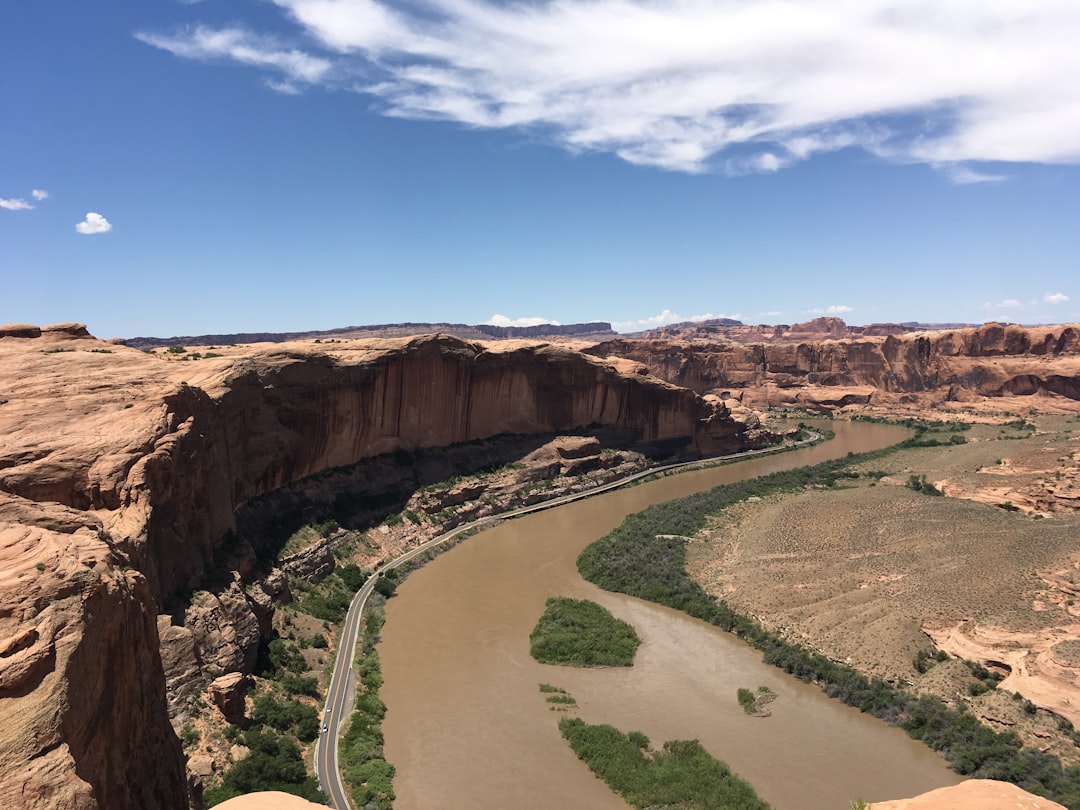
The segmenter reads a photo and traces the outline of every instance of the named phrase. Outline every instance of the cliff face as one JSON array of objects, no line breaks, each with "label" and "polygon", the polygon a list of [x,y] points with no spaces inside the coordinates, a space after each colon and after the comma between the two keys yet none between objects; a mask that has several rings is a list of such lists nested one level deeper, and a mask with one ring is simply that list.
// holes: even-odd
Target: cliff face
[{"label": "cliff face", "polygon": [[[928,401],[937,401],[1038,394],[1080,399],[1080,329],[1076,326],[1024,327],[987,324],[978,328],[844,340],[744,344],[727,342],[609,341],[594,346],[588,353],[635,361],[652,375],[700,393],[737,390],[744,401],[761,402],[771,394],[773,404],[847,404],[852,401],[897,400],[914,394]],[[836,389],[851,389],[841,397]]]},{"label": "cliff face", "polygon": [[[232,348],[229,356],[182,362],[96,341],[80,325],[0,330],[0,555],[0,805],[130,808],[185,805],[184,759],[169,723],[160,639],[167,637],[170,682],[250,668],[251,643],[272,610],[268,594],[232,587],[189,605],[180,623],[156,615],[173,597],[200,584],[234,523],[236,509],[252,499],[318,472],[392,451],[444,446],[509,433],[551,433],[601,425],[634,433],[641,445],[698,453],[742,447],[745,428],[723,407],[676,387],[558,347],[507,343],[490,348],[439,335],[402,340]],[[217,636],[236,640],[234,645],[213,643]]]},{"label": "cliff face", "polygon": [[167,721],[164,680],[152,674],[161,670],[155,623],[154,601],[144,577],[124,567],[99,535],[100,525],[93,517],[52,505],[48,508],[0,493],[0,775],[0,806],[29,808],[181,807],[186,805],[185,769],[181,748]]}]

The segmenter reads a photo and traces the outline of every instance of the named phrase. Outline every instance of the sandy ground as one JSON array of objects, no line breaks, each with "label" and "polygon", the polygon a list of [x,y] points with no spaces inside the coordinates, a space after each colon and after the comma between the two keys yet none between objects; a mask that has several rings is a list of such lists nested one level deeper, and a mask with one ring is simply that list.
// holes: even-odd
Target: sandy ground
[{"label": "sandy ground", "polygon": [[[1080,597],[1074,606],[1072,581],[1080,582],[1080,515],[1067,499],[1054,498],[1055,490],[1072,491],[1080,448],[1080,424],[1068,417],[1037,417],[1038,432],[984,425],[968,431],[969,444],[951,447],[908,449],[860,466],[865,475],[846,488],[769,497],[733,507],[688,548],[688,569],[706,588],[769,627],[864,672],[969,704],[991,727],[1016,729],[1026,741],[1076,763],[1080,750],[1058,727],[1057,714],[1080,723]],[[935,652],[934,640],[945,650],[982,663],[1009,677],[996,691],[977,697],[970,696],[971,672],[958,661],[940,662],[921,675],[913,662],[918,651]],[[924,476],[958,497],[930,497],[905,486],[912,474]],[[1044,710],[1033,715],[1010,693],[1018,692]],[[1001,507],[1007,500],[1017,511]]]}]

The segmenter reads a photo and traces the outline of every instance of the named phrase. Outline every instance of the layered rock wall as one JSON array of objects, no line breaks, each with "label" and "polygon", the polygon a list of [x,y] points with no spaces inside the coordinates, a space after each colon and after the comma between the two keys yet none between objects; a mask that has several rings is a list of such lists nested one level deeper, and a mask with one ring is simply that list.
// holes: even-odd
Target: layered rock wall
[{"label": "layered rock wall", "polygon": [[[953,400],[1017,395],[1050,394],[1080,400],[1080,326],[1026,327],[987,324],[981,327],[930,333],[915,333],[847,340],[744,344],[731,342],[607,341],[587,350],[598,357],[615,357],[640,363],[645,371],[669,382],[701,393],[737,390],[748,394],[751,401],[760,401],[766,389],[794,391],[821,388],[862,389],[863,400],[926,394],[930,399]],[[807,393],[807,401],[828,399],[828,394]],[[776,405],[786,400],[782,394]]]}]

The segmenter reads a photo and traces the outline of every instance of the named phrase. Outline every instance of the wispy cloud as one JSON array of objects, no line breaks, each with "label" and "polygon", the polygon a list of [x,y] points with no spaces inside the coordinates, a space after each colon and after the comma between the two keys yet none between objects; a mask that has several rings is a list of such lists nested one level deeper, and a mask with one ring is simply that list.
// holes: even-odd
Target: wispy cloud
[{"label": "wispy cloud", "polygon": [[76,231],[81,234],[90,235],[106,233],[112,230],[112,224],[103,216],[94,212],[88,212],[84,220],[75,225]]},{"label": "wispy cloud", "polygon": [[1017,299],[1013,299],[1003,299],[1002,301],[995,303],[988,302],[983,304],[983,309],[988,310],[1015,310],[1023,308],[1023,304]]},{"label": "wispy cloud", "polygon": [[1044,302],[1052,304],[1060,304],[1068,301],[1069,297],[1062,293],[1059,292],[1055,293],[1048,293],[1044,295],[1043,300]]},{"label": "wispy cloud", "polygon": [[256,34],[241,28],[214,29],[204,26],[197,26],[172,35],[164,35],[142,32],[135,35],[140,41],[182,57],[203,61],[230,60],[254,67],[274,70],[286,77],[284,82],[271,80],[266,83],[279,92],[284,87],[294,88],[296,83],[311,84],[325,79],[331,67],[331,62],[298,49],[282,46],[276,38]]},{"label": "wispy cloud", "polygon": [[50,196],[48,191],[41,189],[33,189],[31,192],[31,196],[36,200],[41,201],[46,199]]},{"label": "wispy cloud", "polygon": [[0,198],[0,208],[13,211],[24,210],[29,210],[35,207],[22,198]]},{"label": "wispy cloud", "polygon": [[556,325],[560,325],[558,321],[540,317],[524,317],[513,319],[500,314],[494,314],[485,324],[491,325],[509,327],[520,327],[535,326],[545,324]]},{"label": "wispy cloud", "polygon": [[308,50],[296,49],[238,26],[220,29],[203,26],[168,35],[141,33],[142,41],[186,58],[231,60],[279,73],[273,88],[289,92],[317,82],[379,98],[387,115],[456,121],[473,127],[522,128],[544,134],[568,150],[611,152],[630,162],[682,171],[773,172],[824,151],[856,146],[897,161],[930,163],[958,183],[989,182],[1002,175],[972,168],[971,163],[1028,161],[1058,163],[1080,162],[1080,84],[1068,79],[1080,73],[1080,8],[1074,0],[1028,0],[1022,3],[945,0],[898,3],[893,0],[611,0],[511,3],[490,0],[429,0],[421,4],[349,0],[274,0]]},{"label": "wispy cloud", "polygon": [[1006,180],[1005,175],[980,172],[962,163],[933,164],[934,168],[940,171],[953,182],[959,185],[1000,182]]},{"label": "wispy cloud", "polygon": [[738,313],[734,314],[715,314],[709,313],[685,317],[668,309],[664,309],[659,314],[643,318],[612,323],[613,329],[618,332],[636,332],[677,323],[692,322],[699,322],[708,320],[723,319],[742,320],[742,315]]}]

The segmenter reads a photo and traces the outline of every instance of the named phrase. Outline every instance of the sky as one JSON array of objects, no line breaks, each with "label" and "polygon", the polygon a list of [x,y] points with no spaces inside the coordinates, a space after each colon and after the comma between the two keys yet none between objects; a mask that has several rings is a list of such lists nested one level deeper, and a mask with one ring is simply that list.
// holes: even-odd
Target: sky
[{"label": "sky", "polygon": [[0,323],[84,322],[99,338],[294,331],[397,322],[534,324],[608,321],[621,332],[717,316],[773,325],[835,314],[852,324],[883,322],[1080,322],[1080,3],[1070,0],[581,0],[501,2],[490,0],[11,0],[0,4]]}]

